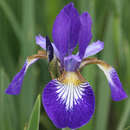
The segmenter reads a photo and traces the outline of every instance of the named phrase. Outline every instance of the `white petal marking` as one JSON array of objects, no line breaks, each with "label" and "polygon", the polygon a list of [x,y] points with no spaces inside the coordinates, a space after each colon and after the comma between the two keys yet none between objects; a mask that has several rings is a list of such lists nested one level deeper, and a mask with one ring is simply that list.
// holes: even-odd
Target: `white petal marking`
[{"label": "white petal marking", "polygon": [[110,75],[113,69],[112,67],[106,68],[102,66],[99,64],[98,63],[99,68],[103,71],[106,76],[107,80],[111,83],[112,86],[115,86]]},{"label": "white petal marking", "polygon": [[56,91],[57,95],[57,101],[59,101],[64,104],[66,105],[66,110],[68,110],[72,109],[74,105],[79,104],[82,99],[82,97],[84,94],[85,88],[89,86],[88,85],[87,83],[83,83],[78,86],[76,86],[72,83],[64,84],[60,83],[62,82],[56,81],[57,89]]}]

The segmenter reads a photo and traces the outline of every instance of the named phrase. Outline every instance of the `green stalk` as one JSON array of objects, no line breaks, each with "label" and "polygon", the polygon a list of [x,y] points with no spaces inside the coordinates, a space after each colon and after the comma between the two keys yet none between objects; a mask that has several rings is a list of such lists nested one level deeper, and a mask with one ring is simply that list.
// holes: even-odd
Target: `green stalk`
[{"label": "green stalk", "polygon": [[123,130],[124,128],[130,113],[130,98],[129,98],[125,105],[124,112],[123,111],[122,116],[120,122],[119,122],[117,130]]},{"label": "green stalk", "polygon": [[[22,7],[23,7],[22,10],[22,28],[23,36],[21,44],[21,60],[20,62],[22,67],[22,64],[24,64],[26,58],[34,53],[35,53],[34,50],[36,44],[34,43],[35,39],[35,35],[34,37],[35,31],[35,20],[34,16],[35,16],[34,12],[35,8],[34,0],[23,0],[22,3],[23,4]],[[20,113],[20,117],[21,129],[23,129],[24,125],[28,118],[32,110],[34,100],[36,96],[35,89],[33,88],[36,88],[36,73],[37,75],[36,69],[34,65],[32,65],[32,66],[28,71],[25,76],[22,88],[22,91],[20,95],[19,96],[20,107],[19,105]]]},{"label": "green stalk", "polygon": [[[127,102],[125,104],[124,110],[122,114],[122,116],[118,125],[117,130],[123,130],[124,129],[126,124],[127,124],[129,118],[130,112],[130,98],[128,94],[128,96],[129,98],[125,100],[127,100]],[[129,75],[130,73],[130,66],[129,68],[130,64],[129,56],[130,54],[130,50],[129,52],[130,48],[129,43],[128,44],[126,40],[125,43],[127,43],[125,47],[125,50],[124,51],[127,58],[126,59],[126,66],[127,66],[126,70],[127,74],[126,72],[126,78],[125,76],[126,82],[125,80],[127,87],[130,85]],[[129,88],[127,88],[128,92],[126,93],[129,93],[129,91],[130,93]],[[127,130],[127,128],[125,129]]]},{"label": "green stalk", "polygon": [[21,52],[23,57],[26,58],[28,56],[33,54],[34,52],[36,43],[35,42],[35,1],[33,0],[23,0],[23,15],[22,19],[23,23],[22,21],[23,25],[22,23],[23,35],[24,37],[22,42],[21,44],[22,50]]},{"label": "green stalk", "polygon": [[[105,79],[105,75],[103,73],[99,75],[99,80],[98,78],[99,83],[97,87],[98,89],[98,95],[96,107],[96,125],[94,130],[106,130],[107,128],[108,119],[110,106],[110,102],[111,100],[110,95],[110,91],[108,83],[106,77]],[[109,63],[109,64],[113,64],[114,60],[114,55],[113,38],[112,30],[113,20],[113,15],[110,15],[110,17],[108,17],[108,21],[106,29],[106,33],[104,39],[105,46],[104,51],[103,59]]]},{"label": "green stalk", "polygon": [[0,2],[0,6],[3,10],[10,23],[13,28],[16,35],[18,39],[22,41],[22,32],[20,26],[13,13],[10,7],[9,6],[5,1],[6,0],[1,0]]}]

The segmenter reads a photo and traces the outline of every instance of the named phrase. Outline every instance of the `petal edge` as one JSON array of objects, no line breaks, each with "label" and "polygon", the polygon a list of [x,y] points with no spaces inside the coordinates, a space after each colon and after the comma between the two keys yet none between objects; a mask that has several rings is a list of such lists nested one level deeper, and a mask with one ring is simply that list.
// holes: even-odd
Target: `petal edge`
[{"label": "petal edge", "polygon": [[76,47],[77,43],[78,37],[80,26],[80,21],[78,12],[75,7],[74,9],[74,5],[75,4],[71,3],[67,5],[60,11],[60,12],[58,16],[56,17],[53,27],[52,35],[53,37],[54,43],[57,48],[62,56],[60,57],[65,57],[63,56],[67,55],[71,54],[74,48]]},{"label": "petal edge", "polygon": [[98,53],[104,49],[104,42],[98,40],[98,41],[91,43],[93,44],[88,45],[88,46],[85,51],[85,53],[83,59],[88,58],[86,57],[94,55]]},{"label": "petal edge", "polygon": [[[86,124],[91,118],[94,112],[95,104],[95,99],[94,94],[92,89],[88,83],[85,83],[80,86],[81,88],[64,88],[63,84],[59,83],[59,81],[55,80],[53,80],[49,82],[44,89],[42,96],[42,102],[45,109],[45,110],[52,121],[56,126],[56,127],[61,128],[69,127],[69,128],[73,129],[81,127],[81,126]],[[75,97],[75,100],[72,101],[73,97]]]},{"label": "petal edge", "polygon": [[88,12],[84,12],[80,17],[81,25],[79,36],[79,55],[81,59],[83,58],[85,51],[88,45],[92,38],[92,34],[91,29],[92,25],[92,21],[91,17]]},{"label": "petal edge", "polygon": [[103,70],[107,78],[111,91],[111,95],[113,100],[116,101],[120,101],[128,97],[123,88],[122,83],[121,83],[117,73],[115,69],[112,67],[111,66],[107,67],[99,65],[98,65],[101,70]]}]

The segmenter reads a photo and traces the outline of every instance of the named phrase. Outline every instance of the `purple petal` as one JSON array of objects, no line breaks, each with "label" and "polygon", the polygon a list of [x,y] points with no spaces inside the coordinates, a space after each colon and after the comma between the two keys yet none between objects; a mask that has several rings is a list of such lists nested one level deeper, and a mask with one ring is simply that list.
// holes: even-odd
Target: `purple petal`
[{"label": "purple petal", "polygon": [[64,67],[66,71],[68,71],[75,72],[79,67],[81,60],[77,55],[71,55],[64,58]]},{"label": "purple petal", "polygon": [[35,40],[36,38],[36,44],[38,45],[45,50],[46,50],[46,38],[41,36],[42,35],[37,35],[39,36],[36,36]]},{"label": "purple petal", "polygon": [[[46,50],[46,38],[40,35],[39,35],[37,36],[36,37],[36,41],[37,45],[38,45],[45,50]],[[60,59],[60,57],[59,52],[54,44],[55,43],[51,43],[53,47],[54,51],[55,54],[58,59]]]},{"label": "purple petal", "polygon": [[63,128],[68,127],[72,129],[78,128],[86,124],[91,119],[94,112],[95,104],[95,99],[94,94],[92,89],[88,83],[83,83],[78,86],[68,85],[63,84],[57,80],[52,80],[52,81],[48,83],[44,89],[42,97],[43,107],[44,105],[45,110],[50,118],[57,128]]},{"label": "purple petal", "polygon": [[128,97],[123,88],[117,73],[114,68],[110,71],[110,76],[112,80],[112,82],[109,81],[109,84],[111,88],[111,93],[112,91],[111,96],[112,94],[112,99],[115,101],[119,101],[124,99]]},{"label": "purple petal", "polygon": [[80,26],[80,22],[79,15],[77,11],[74,7],[73,3],[71,3],[69,4],[64,7],[56,18],[55,22],[54,22],[52,35],[53,37],[54,43],[57,49],[59,50],[60,54],[64,57],[66,55],[72,54],[71,53],[75,47],[77,43],[79,32]]},{"label": "purple petal", "polygon": [[79,35],[79,55],[81,59],[84,55],[86,49],[88,45],[92,38],[92,34],[91,29],[92,21],[91,16],[87,13],[89,12],[85,12],[80,16],[81,26],[80,32]]},{"label": "purple petal", "polygon": [[21,90],[21,88],[23,81],[26,70],[27,64],[27,63],[26,61],[20,72],[17,73],[14,77],[12,81],[9,85],[5,92],[6,94],[15,95],[19,94]]},{"label": "purple petal", "polygon": [[111,95],[113,100],[115,101],[119,101],[124,99],[128,97],[124,90],[119,78],[117,73],[115,69],[111,67],[106,67],[99,65],[98,65],[104,72],[108,80],[111,91]]},{"label": "purple petal", "polygon": [[36,59],[27,59],[25,63],[20,71],[20,72],[17,73],[14,77],[12,81],[9,85],[7,89],[5,91],[6,94],[14,95],[18,95],[20,93],[22,85],[24,78],[24,77],[29,66],[30,66],[38,60],[38,58],[34,58]]},{"label": "purple petal", "polygon": [[85,51],[84,57],[82,58],[87,58],[89,56],[95,55],[96,54],[102,50],[104,49],[104,42],[98,40],[98,41],[91,43],[93,44],[88,45],[88,46]]}]

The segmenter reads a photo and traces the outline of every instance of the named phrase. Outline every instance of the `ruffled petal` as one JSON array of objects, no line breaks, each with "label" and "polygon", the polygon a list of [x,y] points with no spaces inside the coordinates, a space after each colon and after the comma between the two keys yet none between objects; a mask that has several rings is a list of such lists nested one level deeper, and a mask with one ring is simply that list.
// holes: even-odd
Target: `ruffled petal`
[{"label": "ruffled petal", "polygon": [[[45,50],[46,50],[46,38],[40,35],[39,35],[37,36],[36,37],[36,41],[37,45],[38,45]],[[59,52],[54,44],[55,43],[51,43],[53,47],[54,51],[55,54],[58,59],[60,59],[60,57]]]},{"label": "ruffled petal", "polygon": [[98,65],[102,71],[104,71],[105,74],[109,83],[109,87],[110,85],[112,99],[115,101],[119,101],[124,99],[128,97],[124,90],[119,78],[117,73],[115,69],[113,67],[101,65],[98,64]]},{"label": "ruffled petal", "polygon": [[13,79],[6,90],[5,91],[6,94],[14,95],[18,95],[20,93],[24,78],[24,77],[29,66],[30,66],[38,60],[38,58],[35,58],[31,59],[33,58],[28,58],[25,62],[25,63],[20,71],[21,72],[19,72],[15,75]]},{"label": "ruffled petal", "polygon": [[42,102],[45,109],[45,110],[52,121],[55,125],[55,126],[59,128],[63,128],[68,127],[72,129],[78,128],[85,124],[91,119],[94,112],[95,106],[95,99],[93,91],[91,87],[87,82],[85,83],[80,84],[79,86],[75,86],[72,84],[71,83],[67,85],[62,83],[57,80],[52,80],[52,81],[48,83],[44,89],[42,96]]},{"label": "ruffled petal", "polygon": [[83,58],[85,51],[88,45],[92,38],[91,25],[92,27],[92,21],[91,16],[87,13],[89,12],[85,12],[80,16],[81,26],[79,36],[79,54],[80,58]]},{"label": "ruffled petal", "polygon": [[104,49],[104,42],[98,40],[98,41],[91,43],[93,44],[88,45],[88,46],[85,51],[83,59],[88,58],[86,57],[90,56],[94,55],[98,53],[102,50]]},{"label": "ruffled petal", "polygon": [[58,16],[57,16],[53,26],[53,30],[52,34],[55,46],[56,46],[60,53],[63,57],[66,55],[72,54],[71,53],[75,47],[77,43],[79,32],[80,26],[80,22],[79,15],[77,11],[74,7],[73,3],[69,3],[71,4],[66,5],[61,11]]}]

